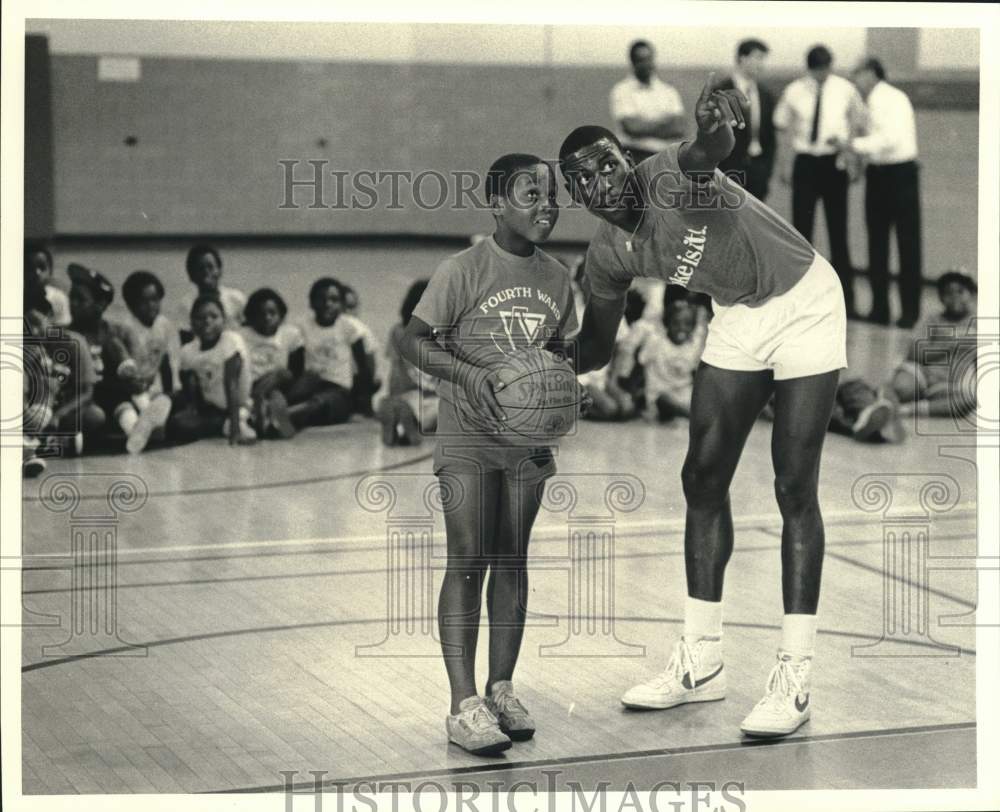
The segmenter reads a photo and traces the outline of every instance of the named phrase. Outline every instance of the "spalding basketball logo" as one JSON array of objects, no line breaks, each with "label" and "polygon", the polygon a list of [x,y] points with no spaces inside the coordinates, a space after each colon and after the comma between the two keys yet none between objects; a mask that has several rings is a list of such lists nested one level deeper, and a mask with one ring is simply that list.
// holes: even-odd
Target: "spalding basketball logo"
[{"label": "spalding basketball logo", "polygon": [[543,427],[544,431],[556,435],[561,434],[566,422],[566,420],[560,415],[556,415],[550,417],[545,423]]}]

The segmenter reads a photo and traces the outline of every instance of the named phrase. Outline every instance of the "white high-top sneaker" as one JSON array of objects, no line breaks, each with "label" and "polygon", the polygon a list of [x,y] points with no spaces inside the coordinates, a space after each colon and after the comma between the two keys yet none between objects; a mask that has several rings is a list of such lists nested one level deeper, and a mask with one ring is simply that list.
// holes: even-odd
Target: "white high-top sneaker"
[{"label": "white high-top sneaker", "polygon": [[685,703],[721,700],[726,696],[726,678],[721,655],[721,640],[702,638],[689,642],[682,639],[674,645],[670,659],[665,670],[648,681],[630,689],[621,697],[622,704],[630,708],[653,709],[668,709]]},{"label": "white high-top sneaker", "polygon": [[748,736],[767,737],[779,737],[791,734],[810,718],[810,689],[811,657],[798,657],[779,650],[778,659],[768,678],[765,695],[741,724],[741,731]]}]

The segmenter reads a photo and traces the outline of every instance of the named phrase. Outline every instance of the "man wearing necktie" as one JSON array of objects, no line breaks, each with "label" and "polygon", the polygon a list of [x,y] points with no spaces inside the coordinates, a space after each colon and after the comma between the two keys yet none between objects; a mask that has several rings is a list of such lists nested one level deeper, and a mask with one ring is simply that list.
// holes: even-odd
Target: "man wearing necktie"
[{"label": "man wearing necktie", "polygon": [[794,154],[792,166],[785,160],[779,174],[781,181],[792,185],[792,222],[796,229],[812,243],[816,205],[821,199],[827,225],[832,262],[841,280],[849,319],[858,317],[854,307],[853,271],[848,248],[847,217],[848,187],[851,180],[839,147],[863,130],[865,119],[865,107],[857,88],[848,80],[832,73],[832,55],[824,45],[817,45],[807,53],[807,74],[786,87],[774,112],[773,123],[791,143],[791,149],[784,152]]},{"label": "man wearing necktie", "polygon": [[732,76],[719,84],[718,90],[738,89],[749,101],[750,115],[747,128],[734,131],[735,143],[732,153],[718,166],[722,171],[728,173],[749,192],[762,201],[766,199],[773,170],[776,151],[776,136],[772,118],[775,104],[773,94],[759,82],[768,52],[768,46],[759,39],[748,39],[739,43],[736,54],[736,63]]}]

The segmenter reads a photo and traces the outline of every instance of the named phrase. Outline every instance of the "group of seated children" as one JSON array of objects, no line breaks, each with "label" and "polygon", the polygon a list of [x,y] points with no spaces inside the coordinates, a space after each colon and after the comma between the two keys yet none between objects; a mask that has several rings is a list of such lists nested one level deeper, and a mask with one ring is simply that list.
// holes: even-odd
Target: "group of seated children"
[{"label": "group of seated children", "polygon": [[977,285],[972,277],[960,270],[948,270],[937,279],[936,286],[942,309],[915,325],[907,355],[884,384],[876,385],[859,378],[849,378],[841,382],[829,428],[833,432],[849,436],[861,442],[900,443],[906,438],[902,418],[915,416],[963,418],[977,408],[977,340],[975,324]]},{"label": "group of seated children", "polygon": [[232,443],[251,443],[260,438],[289,437],[304,427],[346,422],[352,414],[374,415],[373,398],[380,384],[376,377],[377,342],[369,328],[355,316],[359,297],[350,287],[329,276],[314,281],[308,296],[312,316],[295,325],[285,323],[287,305],[279,293],[266,287],[246,298],[240,291],[220,285],[223,260],[212,245],[198,244],[188,252],[186,268],[196,291],[188,300],[188,327],[179,332],[162,311],[165,289],[155,274],[140,270],[129,275],[120,290],[128,315],[117,320],[104,316],[115,295],[114,286],[100,273],[76,263],[68,265],[69,296],[54,284],[52,255],[43,243],[25,244],[24,310],[25,316],[25,474],[33,477],[45,469],[44,456],[114,448],[123,441],[129,453],[140,453],[151,440],[182,442],[222,435]]},{"label": "group of seated children", "polygon": [[[963,418],[976,408],[976,333],[974,324],[977,288],[974,278],[960,270],[948,270],[935,283],[942,308],[915,326],[907,355],[884,384],[878,385],[847,374],[839,385],[829,430],[865,442],[902,443],[906,435],[902,418],[915,415]],[[611,363],[606,368],[582,375],[579,382],[586,388],[591,404],[583,417],[601,421],[623,421],[638,417],[661,423],[689,415],[694,376],[704,348],[709,312],[702,299],[677,286],[667,286],[661,291],[652,287],[653,298],[646,299],[637,289],[629,292]],[[583,308],[582,268],[578,265],[574,274],[579,309]],[[652,313],[662,296],[663,306]],[[768,419],[770,403],[763,416]]]},{"label": "group of seated children", "polygon": [[629,290],[611,361],[606,368],[581,375],[580,383],[586,390],[590,404],[583,416],[588,419],[599,421],[624,421],[639,417],[655,423],[668,423],[677,417],[689,417],[695,372],[699,364],[707,334],[708,310],[701,298],[679,286],[651,286],[646,294],[652,298],[648,301],[640,290]]},{"label": "group of seated children", "polygon": [[[139,269],[128,276],[120,291],[128,312],[122,319],[104,318],[116,291],[101,273],[76,263],[68,265],[69,296],[54,284],[52,255],[44,244],[29,242],[25,245],[24,472],[31,477],[44,470],[44,457],[124,444],[129,453],[140,453],[150,441],[185,442],[221,435],[241,445],[265,438],[289,438],[304,427],[343,423],[354,413],[378,418],[385,445],[415,445],[435,429],[437,416],[436,382],[399,355],[396,345],[428,283],[417,280],[406,295],[385,347],[389,381],[384,388],[376,374],[377,340],[357,315],[357,292],[330,276],[314,281],[307,300],[313,315],[298,324],[286,323],[287,305],[278,291],[263,287],[249,296],[221,284],[222,258],[212,245],[197,244],[187,253],[186,270],[196,290],[185,302],[188,325],[179,331],[161,311],[166,290],[155,274]],[[962,417],[976,408],[975,279],[955,269],[936,280],[942,310],[916,327],[907,357],[881,387],[851,376],[840,383],[829,430],[866,442],[901,442],[905,436],[901,418],[913,414]],[[710,314],[703,297],[676,286],[649,286],[645,293],[630,289],[611,364],[579,378],[588,395],[587,420],[622,421],[640,417],[659,424],[689,415],[694,377],[704,346]],[[572,270],[578,310],[584,307],[582,259]]]}]

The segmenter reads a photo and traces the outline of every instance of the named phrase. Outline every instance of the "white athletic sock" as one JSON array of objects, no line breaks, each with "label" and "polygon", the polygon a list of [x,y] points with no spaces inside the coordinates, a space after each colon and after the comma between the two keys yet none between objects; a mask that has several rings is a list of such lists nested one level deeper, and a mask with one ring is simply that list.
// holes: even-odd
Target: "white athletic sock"
[{"label": "white athletic sock", "polygon": [[692,642],[699,638],[713,638],[721,641],[722,631],[722,602],[705,601],[688,596],[685,601],[684,616],[684,627],[683,636],[685,640]]},{"label": "white athletic sock", "polygon": [[817,626],[817,615],[801,614],[785,614],[783,618],[781,650],[798,657],[810,657],[814,655]]},{"label": "white athletic sock", "polygon": [[129,403],[119,407],[116,417],[120,426],[125,434],[130,434],[135,425],[138,420],[138,414],[134,406]]}]

